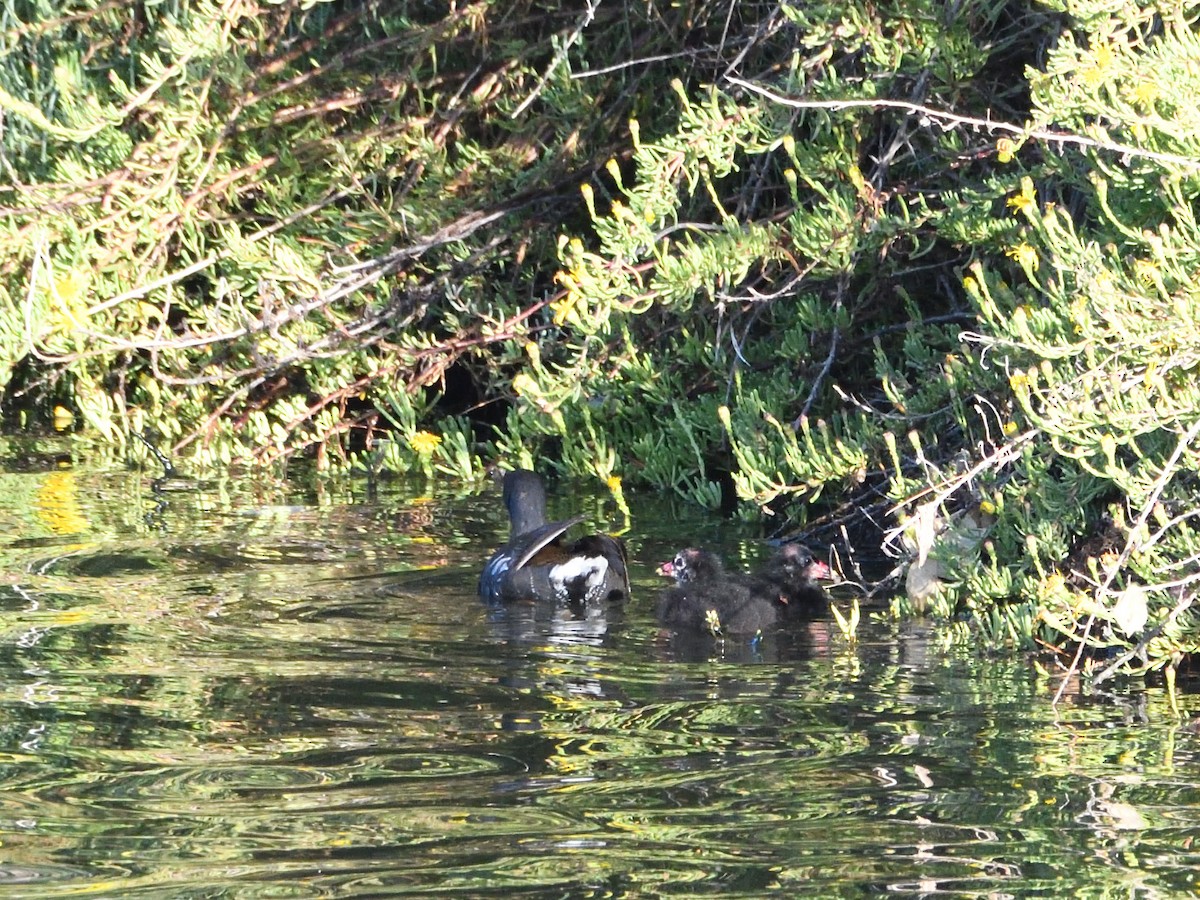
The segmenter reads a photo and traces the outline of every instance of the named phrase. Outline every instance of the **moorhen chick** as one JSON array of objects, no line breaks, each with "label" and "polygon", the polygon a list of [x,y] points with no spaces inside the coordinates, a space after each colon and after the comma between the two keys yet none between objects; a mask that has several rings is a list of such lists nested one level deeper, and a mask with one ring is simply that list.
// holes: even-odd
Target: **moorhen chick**
[{"label": "moorhen chick", "polygon": [[827,580],[832,577],[830,567],[825,563],[814,558],[808,549],[797,543],[784,543],[757,572],[743,578],[743,583],[758,597],[770,599],[781,606],[783,614],[788,618],[810,618],[828,611],[829,597],[817,579]]},{"label": "moorhen chick", "polygon": [[662,592],[655,614],[662,624],[713,633],[753,634],[771,629],[780,622],[782,613],[772,583],[765,592],[754,592],[744,577],[727,574],[719,557],[709,551],[690,548],[679,551],[674,560],[660,567],[660,573],[674,577],[676,584]]},{"label": "moorhen chick", "polygon": [[630,594],[624,543],[606,534],[589,534],[571,543],[561,540],[565,531],[585,518],[582,514],[560,522],[546,523],[546,494],[542,479],[531,470],[516,470],[506,474],[503,483],[503,501],[510,519],[510,538],[486,563],[479,581],[479,594],[490,606],[523,601],[567,603],[582,603],[605,599],[626,599]]}]

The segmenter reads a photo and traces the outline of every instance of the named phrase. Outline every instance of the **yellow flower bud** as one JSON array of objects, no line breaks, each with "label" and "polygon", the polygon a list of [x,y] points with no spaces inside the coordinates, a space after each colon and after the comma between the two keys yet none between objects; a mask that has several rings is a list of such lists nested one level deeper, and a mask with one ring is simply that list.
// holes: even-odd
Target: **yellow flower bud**
[{"label": "yellow flower bud", "polygon": [[584,183],[580,186],[580,190],[591,217],[594,219],[596,216],[594,192],[590,184]]},{"label": "yellow flower bud", "polygon": [[1115,462],[1116,442],[1114,437],[1107,433],[1101,436],[1100,442],[1101,450],[1107,461],[1110,467],[1115,467]]}]

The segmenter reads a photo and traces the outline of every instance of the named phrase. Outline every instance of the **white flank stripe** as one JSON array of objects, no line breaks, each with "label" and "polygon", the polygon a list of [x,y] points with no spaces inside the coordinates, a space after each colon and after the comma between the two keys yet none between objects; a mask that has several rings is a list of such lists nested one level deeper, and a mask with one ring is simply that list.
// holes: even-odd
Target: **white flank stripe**
[{"label": "white flank stripe", "polygon": [[556,589],[563,590],[567,582],[586,576],[588,587],[594,587],[602,583],[608,568],[608,561],[602,557],[577,557],[555,566],[551,570],[551,580]]}]

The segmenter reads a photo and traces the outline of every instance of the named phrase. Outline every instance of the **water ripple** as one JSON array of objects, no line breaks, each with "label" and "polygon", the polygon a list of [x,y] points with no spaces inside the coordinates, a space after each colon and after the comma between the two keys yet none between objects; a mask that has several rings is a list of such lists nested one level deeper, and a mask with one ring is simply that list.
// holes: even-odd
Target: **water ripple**
[{"label": "water ripple", "polygon": [[[1050,686],[1026,661],[989,659],[943,642],[935,630],[868,617],[853,647],[826,621],[752,641],[666,634],[654,623],[655,563],[686,526],[750,562],[762,544],[723,520],[663,518],[636,498],[630,544],[635,596],[625,607],[597,607],[580,616],[555,608],[485,609],[473,595],[478,561],[504,534],[503,512],[493,498],[423,494],[429,485],[387,485],[368,503],[350,483],[336,501],[315,498],[331,486],[233,484],[172,493],[147,527],[145,484],[106,473],[94,483],[76,479],[79,534],[15,536],[0,547],[10,579],[0,586],[0,837],[6,854],[0,891],[14,896],[301,897],[458,894],[463,896],[872,895],[1100,896],[1117,884],[1146,896],[1190,896],[1200,867],[1193,845],[1200,738],[1179,721],[1161,689],[1141,687],[1049,706]],[[602,496],[584,505],[601,522],[608,502]],[[1194,715],[1200,698],[1177,699]]]}]

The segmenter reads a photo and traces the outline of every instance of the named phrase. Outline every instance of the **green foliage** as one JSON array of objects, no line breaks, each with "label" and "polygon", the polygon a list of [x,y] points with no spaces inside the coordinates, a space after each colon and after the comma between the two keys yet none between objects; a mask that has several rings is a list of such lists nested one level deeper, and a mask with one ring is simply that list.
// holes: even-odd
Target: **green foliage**
[{"label": "green foliage", "polygon": [[[53,6],[4,13],[7,39],[0,57],[5,158],[19,174],[0,197],[8,255],[0,272],[0,376],[27,411],[69,403],[90,432],[119,443],[132,431],[150,429],[196,464],[283,459],[306,449],[323,466],[345,466],[354,453],[367,450],[395,391],[420,399],[464,353],[513,337],[509,325],[489,334],[478,326],[481,316],[504,323],[531,293],[532,274],[508,265],[512,247],[467,245],[481,210],[561,177],[569,155],[537,156],[525,127],[505,124],[510,96],[531,89],[538,48],[552,45],[562,13],[550,9],[543,25],[487,23],[488,3],[431,19],[420,5],[394,4],[385,11],[337,4],[282,4],[259,11],[238,4],[168,3],[146,8],[146,22],[131,31],[125,10],[103,5],[65,12]],[[563,90],[554,96],[578,118],[589,98]],[[536,256],[554,247],[534,231],[522,245]],[[447,444],[434,452],[441,464],[462,470]],[[497,57],[489,40],[521,52]],[[30,364],[40,371],[33,385],[23,370]],[[422,465],[415,452],[399,468]]]},{"label": "green foliage", "polygon": [[1020,186],[1007,201],[1019,226],[1003,252],[1017,267],[980,256],[963,283],[978,315],[977,331],[965,334],[981,367],[1003,375],[1008,385],[990,390],[996,428],[1015,435],[1022,452],[1010,455],[1001,441],[970,482],[941,496],[962,498],[964,490],[996,511],[983,559],[954,547],[947,561],[957,603],[977,612],[988,635],[1074,647],[1127,648],[1115,665],[1126,665],[1139,655],[1153,668],[1196,650],[1194,600],[1200,537],[1195,530],[1200,404],[1193,377],[1200,347],[1194,274],[1198,261],[1194,206],[1200,187],[1200,139],[1192,127],[1196,105],[1183,100],[1200,88],[1199,49],[1192,24],[1157,15],[1151,7],[1125,10],[1123,20],[1084,7],[1069,10],[1089,25],[1082,43],[1069,33],[1049,54],[1044,72],[1031,73],[1034,123],[1051,122],[1085,137],[1080,153],[1022,154]]}]

